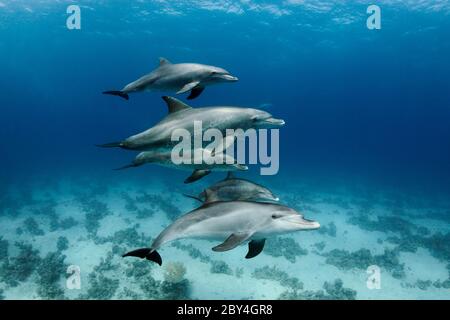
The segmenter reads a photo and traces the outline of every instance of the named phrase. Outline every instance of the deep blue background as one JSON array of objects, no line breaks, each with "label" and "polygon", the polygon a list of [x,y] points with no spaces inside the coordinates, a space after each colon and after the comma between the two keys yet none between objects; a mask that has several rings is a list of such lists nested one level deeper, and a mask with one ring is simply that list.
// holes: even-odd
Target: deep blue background
[{"label": "deep blue background", "polygon": [[[331,14],[296,10],[293,14],[279,17],[262,12],[249,12],[239,15],[222,12],[192,9],[181,15],[154,14],[141,15],[126,2],[91,4],[94,10],[82,9],[82,31],[70,31],[65,28],[66,5],[35,6],[32,13],[23,10],[9,11],[0,7],[0,70],[1,106],[0,129],[2,175],[11,177],[40,173],[48,174],[77,171],[111,173],[110,169],[129,162],[135,154],[121,150],[103,150],[95,148],[95,144],[119,140],[149,127],[167,113],[160,96],[166,93],[147,93],[131,96],[130,101],[102,95],[102,90],[118,88],[155,68],[160,55],[174,62],[197,62],[222,66],[240,78],[239,82],[209,88],[190,104],[197,106],[222,104],[252,106],[268,103],[272,105],[268,111],[288,122],[281,132],[281,161],[280,174],[288,176],[294,173],[349,174],[419,184],[432,182],[441,185],[448,185],[450,174],[450,48],[449,40],[450,24],[447,14],[439,12],[419,12],[391,6],[383,8],[382,30],[370,31],[365,27],[366,7],[362,5],[347,5],[342,12],[356,15],[352,24],[339,24],[332,20]],[[158,172],[157,168],[148,166],[138,170]],[[148,5],[148,9],[157,9],[157,5]]]}]

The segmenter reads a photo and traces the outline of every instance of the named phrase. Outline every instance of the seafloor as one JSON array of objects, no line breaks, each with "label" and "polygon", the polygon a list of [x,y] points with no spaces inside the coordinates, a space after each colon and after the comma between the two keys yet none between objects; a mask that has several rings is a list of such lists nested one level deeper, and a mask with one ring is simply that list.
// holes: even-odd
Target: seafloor
[{"label": "seafloor", "polygon": [[[422,197],[399,190],[366,187],[362,184],[318,185],[290,177],[288,187],[282,182],[268,185],[283,202],[303,212],[305,217],[319,221],[323,227],[319,230],[292,234],[269,239],[262,254],[251,260],[245,260],[246,245],[228,252],[217,253],[210,250],[217,243],[201,240],[182,240],[168,245],[160,250],[164,262],[162,267],[147,261],[120,257],[126,251],[149,245],[151,240],[172,220],[199,205],[194,200],[183,197],[182,193],[199,193],[205,186],[204,182],[174,188],[170,177],[152,177],[150,182],[143,179],[102,179],[66,177],[62,179],[40,177],[26,183],[19,181],[2,184],[0,192],[0,299],[450,299],[450,203],[447,197]],[[81,271],[81,289],[66,289],[66,268],[70,265],[78,265]],[[370,264],[381,267],[380,289],[368,289],[367,284],[367,268]],[[217,173],[212,181],[222,178]]]}]

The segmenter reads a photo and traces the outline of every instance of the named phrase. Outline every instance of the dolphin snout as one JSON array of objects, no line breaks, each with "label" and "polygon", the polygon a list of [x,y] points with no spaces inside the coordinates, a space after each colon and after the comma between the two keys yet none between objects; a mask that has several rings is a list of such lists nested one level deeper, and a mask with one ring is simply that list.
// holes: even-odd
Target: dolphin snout
[{"label": "dolphin snout", "polygon": [[236,164],[234,165],[236,169],[244,171],[248,170],[248,166],[240,164]]},{"label": "dolphin snout", "polygon": [[298,225],[300,225],[301,229],[306,230],[314,230],[320,228],[320,223],[316,221],[306,219],[301,216],[297,216],[299,215],[293,217],[289,217],[288,219],[289,221]]},{"label": "dolphin snout", "polygon": [[280,127],[284,125],[285,125],[285,121],[282,119],[271,118],[273,117],[266,119],[264,121],[272,126]]},{"label": "dolphin snout", "polygon": [[224,75],[223,78],[224,80],[232,82],[235,82],[239,80],[237,77],[230,75]]},{"label": "dolphin snout", "polygon": [[320,227],[320,223],[316,221],[305,219],[302,220],[306,222],[306,223],[303,224],[309,227],[307,228],[309,229],[319,229]]}]

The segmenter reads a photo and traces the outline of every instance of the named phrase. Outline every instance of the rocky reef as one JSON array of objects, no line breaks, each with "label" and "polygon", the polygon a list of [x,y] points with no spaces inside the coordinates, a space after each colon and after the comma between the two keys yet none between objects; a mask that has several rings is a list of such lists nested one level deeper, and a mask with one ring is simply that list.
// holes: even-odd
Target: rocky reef
[{"label": "rocky reef", "polygon": [[313,246],[319,251],[323,251],[326,246],[326,243],[324,241],[320,241],[322,242],[315,243]]},{"label": "rocky reef", "polygon": [[195,259],[199,259],[201,262],[208,263],[212,260],[209,256],[204,254],[198,249],[191,244],[189,244],[185,245],[178,241],[172,242],[172,246],[179,249],[187,252],[191,258]]},{"label": "rocky reef", "polygon": [[296,263],[296,258],[300,256],[307,255],[308,251],[300,246],[295,240],[291,238],[281,237],[275,237],[266,240],[266,244],[264,248],[264,253],[275,257],[283,257],[292,263]]},{"label": "rocky reef", "polygon": [[348,219],[348,223],[355,225],[364,230],[370,231],[389,232],[399,233],[403,235],[409,235],[413,233],[424,235],[429,234],[429,230],[421,226],[417,226],[414,224],[404,219],[397,216],[388,216],[386,215],[378,216],[374,219],[369,219],[368,215],[354,215]]},{"label": "rocky reef", "polygon": [[94,241],[99,244],[112,243],[116,245],[124,246],[128,248],[133,247],[137,247],[148,246],[151,242],[151,238],[146,236],[142,233],[140,234],[136,231],[140,224],[135,224],[134,226],[115,232],[113,235],[105,237],[95,237]]},{"label": "rocky reef", "polygon": [[60,236],[57,241],[57,247],[58,251],[63,251],[69,248],[69,241],[66,237]]},{"label": "rocky reef", "polygon": [[336,237],[337,233],[337,229],[335,223],[333,222],[331,222],[325,225],[322,225],[318,231],[319,233],[327,235],[331,237]]},{"label": "rocky reef", "polygon": [[333,265],[342,270],[349,270],[356,269],[365,270],[372,265],[376,265],[386,270],[391,273],[393,277],[400,279],[405,276],[404,268],[404,264],[401,264],[399,260],[399,251],[393,250],[385,249],[383,254],[377,255],[372,255],[371,251],[367,249],[361,249],[357,251],[351,252],[344,250],[335,249],[323,254],[326,258],[326,263]]},{"label": "rocky reef", "polygon": [[25,226],[23,227],[25,231],[34,236],[41,236],[45,234],[45,233],[39,226],[39,225],[35,219],[31,217],[25,219],[23,225]]},{"label": "rocky reef", "polygon": [[39,255],[39,251],[34,249],[31,244],[27,244],[22,242],[17,242],[15,245],[18,247],[19,251],[18,255],[13,257],[8,257],[4,259],[2,264],[0,267],[0,278],[3,282],[9,286],[14,287],[18,285],[29,278],[39,264],[41,260]]},{"label": "rocky reef", "polygon": [[60,279],[65,273],[67,269],[67,265],[64,261],[66,257],[58,252],[51,252],[46,255],[40,262],[37,268],[38,280],[37,279],[38,288],[37,293],[44,299],[64,299],[64,292],[63,287],[60,283]]},{"label": "rocky reef", "polygon": [[257,279],[271,280],[279,282],[283,287],[289,288],[293,290],[303,290],[303,283],[299,279],[294,277],[290,277],[289,274],[281,270],[274,266],[270,267],[266,265],[266,266],[260,268],[256,268],[253,272],[251,276]]},{"label": "rocky reef", "polygon": [[106,216],[111,214],[107,205],[104,203],[94,198],[81,197],[77,200],[80,204],[82,209],[85,213],[85,225],[86,229],[91,236],[95,236],[100,225],[100,220]]},{"label": "rocky reef", "polygon": [[159,209],[166,214],[167,217],[172,221],[178,218],[182,213],[177,206],[173,205],[173,201],[169,198],[164,197],[158,194],[141,193],[141,195],[136,197],[136,202],[140,204],[145,203],[149,204],[152,209]]},{"label": "rocky reef", "polygon": [[213,260],[212,259],[211,264],[210,272],[213,273],[219,274],[220,273],[224,274],[233,275],[233,271],[229,266],[228,264],[223,261],[219,260]]},{"label": "rocky reef", "polygon": [[169,262],[165,265],[164,270],[164,277],[165,281],[172,283],[178,283],[184,280],[184,277],[186,273],[186,269],[184,265],[180,262]]},{"label": "rocky reef", "polygon": [[2,261],[8,258],[8,252],[9,242],[6,240],[1,236],[0,237],[0,263],[4,262]]},{"label": "rocky reef", "polygon": [[279,297],[279,299],[284,300],[355,300],[357,297],[357,292],[354,290],[349,288],[345,288],[341,279],[336,279],[333,283],[327,282],[323,283],[323,290],[314,291],[308,290],[304,291],[296,290],[288,290],[282,293]]},{"label": "rocky reef", "polygon": [[80,295],[80,299],[109,300],[113,298],[116,292],[119,287],[119,280],[110,278],[103,275],[95,273],[91,273],[89,276],[89,287],[85,295]]}]

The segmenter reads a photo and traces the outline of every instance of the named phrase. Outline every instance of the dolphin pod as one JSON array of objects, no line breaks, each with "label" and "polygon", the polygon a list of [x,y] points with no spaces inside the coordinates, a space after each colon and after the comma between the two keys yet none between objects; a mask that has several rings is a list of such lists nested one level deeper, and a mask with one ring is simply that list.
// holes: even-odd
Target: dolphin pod
[{"label": "dolphin pod", "polygon": [[[194,172],[183,182],[188,183],[196,181],[207,175],[212,171],[229,171],[226,178],[206,188],[198,195],[183,195],[201,202],[199,207],[181,216],[163,230],[149,247],[137,249],[124,254],[123,257],[136,257],[149,260],[162,266],[162,259],[158,251],[165,244],[175,240],[190,238],[207,239],[219,241],[211,250],[218,252],[231,250],[240,245],[248,244],[246,259],[254,258],[263,251],[266,238],[272,236],[299,231],[314,230],[320,227],[319,222],[306,219],[298,211],[278,203],[279,199],[266,187],[245,179],[235,177],[231,171],[247,170],[247,166],[240,164],[233,158],[224,153],[230,140],[224,139],[223,145],[213,151],[202,147],[191,147],[191,162],[177,164],[172,161],[171,152],[179,141],[172,141],[173,130],[184,129],[194,138],[208,129],[217,129],[225,138],[227,129],[241,129],[280,128],[285,124],[283,120],[275,118],[269,113],[260,109],[231,106],[215,106],[194,108],[173,97],[163,96],[168,108],[168,114],[151,128],[120,141],[98,145],[104,148],[119,148],[140,152],[133,161],[117,170],[141,166],[149,163]],[[128,93],[150,90],[173,90],[178,94],[190,91],[189,100],[199,96],[205,87],[217,83],[238,81],[227,71],[219,67],[188,63],[173,64],[161,57],[159,67],[150,73],[127,85],[120,91],[106,91],[102,93],[118,96],[128,100]],[[222,162],[210,164],[204,161],[205,157],[222,157]],[[203,124],[199,133],[196,125],[197,121]],[[202,155],[201,161],[195,161],[198,154]]]},{"label": "dolphin pod", "polygon": [[175,91],[180,94],[191,91],[187,99],[193,99],[199,96],[207,86],[215,84],[238,81],[238,78],[233,76],[226,70],[218,67],[193,63],[185,63],[173,64],[164,58],[160,58],[159,66],[152,72],[130,83],[120,90],[106,91],[102,93],[106,94],[119,96],[127,100],[129,99],[129,93],[145,91],[162,91],[166,90]]},{"label": "dolphin pod", "polygon": [[[206,130],[214,128],[219,130],[224,136],[227,129],[239,129],[246,130],[252,128],[277,128],[284,125],[284,121],[273,117],[270,113],[258,109],[227,106],[219,106],[194,108],[173,97],[164,96],[163,99],[166,103],[168,108],[168,115],[152,127],[142,132],[129,137],[121,141],[99,145],[99,147],[108,148],[116,147],[129,150],[142,151],[131,164],[124,166],[119,169],[141,166],[146,163],[152,163],[184,170],[194,170],[193,175],[184,181],[188,183],[196,181],[213,171],[247,170],[247,167],[236,163],[235,159],[228,160],[224,159],[224,164],[216,164],[206,165],[204,160],[199,166],[192,158],[191,164],[181,164],[175,165],[171,160],[171,151],[179,141],[172,141],[172,133],[177,129],[185,129],[195,139],[198,135],[202,135]],[[202,126],[200,132],[195,131],[195,122],[201,122]],[[203,156],[207,150],[202,149]],[[230,158],[225,154],[223,158]]]}]

